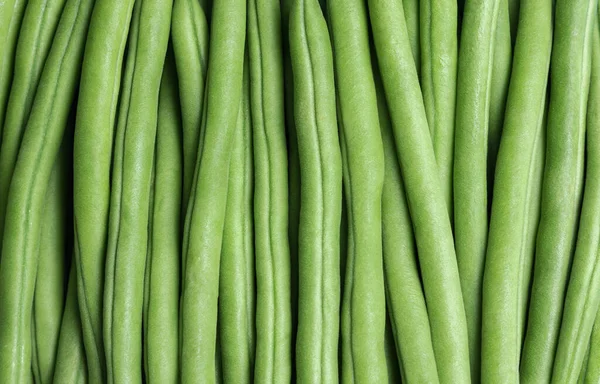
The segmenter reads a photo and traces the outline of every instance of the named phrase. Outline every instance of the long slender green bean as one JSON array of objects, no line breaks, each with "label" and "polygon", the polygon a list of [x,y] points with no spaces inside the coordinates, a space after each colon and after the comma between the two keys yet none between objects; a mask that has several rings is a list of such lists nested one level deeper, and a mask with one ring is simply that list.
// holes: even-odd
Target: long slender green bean
[{"label": "long slender green bean", "polygon": [[75,255],[78,296],[88,372],[90,383],[105,383],[106,371],[102,331],[104,279],[110,191],[110,170],[113,146],[113,137],[123,58],[134,0],[96,0],[90,24],[89,38],[85,48],[78,101],[74,145],[74,211]]},{"label": "long slender green bean", "polygon": [[56,358],[56,364],[54,368],[54,383],[64,383],[83,384],[87,383],[87,374],[81,322],[77,300],[77,290],[76,267],[73,259],[71,264],[64,310],[61,324],[60,333]]},{"label": "long slender green bean", "polygon": [[172,38],[179,83],[179,94],[180,98],[183,129],[184,172],[182,204],[182,213],[186,212],[193,180],[195,164],[199,147],[199,140],[201,133],[202,118],[208,58],[208,25],[204,11],[197,0],[174,0],[172,23]]},{"label": "long slender green bean", "polygon": [[420,0],[420,45],[422,53],[421,58],[421,86],[424,104],[434,149],[443,193],[450,218],[453,219],[453,167],[455,111],[458,44],[457,33],[457,5],[455,0],[436,1],[432,0]]},{"label": "long slender green bean", "polygon": [[146,262],[146,278],[147,292],[144,321],[146,379],[147,383],[177,383],[179,375],[178,348],[180,254],[181,250],[180,240],[182,228],[181,209],[183,167],[182,162],[182,129],[177,78],[172,50],[168,50],[162,77],[159,96],[156,145],[155,151],[153,187],[150,211],[152,229],[149,233],[149,243],[148,258]]},{"label": "long slender green bean", "polygon": [[409,382],[435,383],[439,382],[431,337],[431,332],[423,288],[421,282],[413,230],[404,187],[398,161],[390,118],[381,79],[375,75],[377,92],[379,119],[384,146],[385,162],[385,171],[382,200],[383,256],[386,292],[387,311],[391,321],[396,348],[405,379]]},{"label": "long slender green bean", "polygon": [[[0,5],[0,145],[1,145],[3,133],[3,126],[5,118],[5,114],[10,91],[13,73],[16,47],[20,28],[25,8],[27,4],[28,0],[5,0]],[[4,220],[4,217],[0,217],[0,220]]]},{"label": "long slender green bean", "polygon": [[575,383],[579,375],[600,301],[600,264],[599,259],[600,235],[600,167],[600,32],[596,24],[593,29],[591,78],[587,110],[586,164],[584,193],[576,245],[564,306],[552,376],[552,383]]},{"label": "long slender green bean", "polygon": [[552,0],[524,0],[521,9],[521,22],[515,48],[514,65],[511,77],[504,125],[497,162],[483,288],[481,348],[481,382],[519,382],[519,365],[527,308],[527,301],[535,247],[535,239],[539,218],[544,151],[546,92],[552,41]]},{"label": "long slender green bean", "polygon": [[586,367],[584,383],[587,384],[597,384],[600,380],[600,309],[596,316],[596,317],[590,341],[588,362]]},{"label": "long slender green bean", "polygon": [[347,207],[348,237],[345,280],[343,286],[341,316],[341,381],[347,383],[377,382],[382,384],[388,381],[387,369],[385,361],[385,292],[383,273],[381,203],[384,175],[384,152],[377,112],[377,101],[369,50],[368,29],[368,17],[366,5],[362,0],[329,0],[328,7],[334,57],[342,156],[344,192]]},{"label": "long slender green bean", "polygon": [[[0,148],[0,218],[4,218],[9,188],[24,131],[41,74],[64,5],[66,0],[29,0],[25,9],[16,47],[11,88],[3,122],[2,137]],[[0,244],[4,225],[4,220],[0,220]]]},{"label": "long slender green bean", "polygon": [[38,271],[35,283],[32,329],[32,367],[35,383],[52,383],[53,374],[65,299],[66,283],[68,271],[65,266],[71,252],[72,246],[69,241],[71,227],[69,223],[69,206],[71,186],[70,182],[72,153],[72,128],[65,136],[51,174],[45,198],[42,219],[39,249]]},{"label": "long slender green bean", "polygon": [[598,1],[594,0],[584,0],[572,1],[558,0],[556,4],[551,64],[550,68],[552,83],[548,118],[546,158],[543,178],[541,215],[537,238],[533,280],[525,340],[521,357],[520,371],[521,379],[526,382],[548,382],[551,378],[553,362],[556,350],[568,276],[574,249],[583,185],[586,113],[591,61],[592,28],[595,24]]},{"label": "long slender green bean", "polygon": [[[129,39],[123,88],[116,131],[113,165],[105,278],[103,335],[107,366],[107,383],[141,382],[142,378],[142,328],[144,273],[147,255],[149,206],[152,168],[156,135],[160,84],[169,36],[172,1],[154,0],[140,0],[135,3]],[[163,227],[161,219],[154,217],[160,225],[156,230],[173,229],[173,221]],[[161,235],[161,241],[152,241],[153,245],[169,247],[169,243]],[[163,250],[151,253],[163,255]],[[148,317],[154,319],[156,314],[150,313]],[[161,271],[162,283],[166,279]]]},{"label": "long slender green bean", "polygon": [[370,0],[369,7],[375,45],[395,138],[396,148],[415,235],[422,278],[430,324],[433,347],[440,383],[462,383],[470,380],[467,327],[450,223],[439,179],[435,157],[416,71],[411,61],[408,34],[404,21],[403,9],[394,1]]},{"label": "long slender green bean", "polygon": [[301,174],[299,240],[299,268],[298,333],[296,347],[297,381],[304,383],[338,383],[338,345],[339,337],[340,273],[339,269],[342,178],[341,153],[338,134],[332,50],[327,25],[318,0],[296,0],[292,7],[290,18],[290,37],[291,55],[294,78],[294,112],[298,142]]},{"label": "long slender green bean", "polygon": [[421,59],[422,53],[422,47],[420,35],[421,31],[421,21],[420,17],[421,7],[420,2],[429,0],[401,0],[404,12],[411,50],[415,64],[417,73],[420,74],[422,67]]},{"label": "long slender green bean", "polygon": [[183,282],[180,313],[181,325],[181,373],[183,382],[211,383],[215,378],[215,356],[219,267],[227,195],[229,162],[242,89],[244,46],[246,26],[246,8],[244,0],[215,0],[213,5],[207,78],[205,124],[196,163],[194,179],[186,216],[184,230],[183,253],[185,263],[182,268]]},{"label": "long slender green bean", "polygon": [[255,325],[254,319],[256,299],[254,260],[253,213],[252,205],[253,197],[252,125],[250,110],[250,94],[249,77],[246,55],[243,80],[243,90],[229,168],[229,182],[221,259],[219,293],[219,326],[224,383],[252,383],[254,378]]},{"label": "long slender green bean", "polygon": [[68,0],[61,17],[54,40],[43,71],[22,142],[9,192],[6,217],[5,240],[2,245],[2,260],[0,264],[0,317],[0,350],[0,383],[24,383],[31,374],[31,321],[41,228],[43,205],[52,168],[58,154],[78,81],[89,20],[93,6],[93,0]]}]

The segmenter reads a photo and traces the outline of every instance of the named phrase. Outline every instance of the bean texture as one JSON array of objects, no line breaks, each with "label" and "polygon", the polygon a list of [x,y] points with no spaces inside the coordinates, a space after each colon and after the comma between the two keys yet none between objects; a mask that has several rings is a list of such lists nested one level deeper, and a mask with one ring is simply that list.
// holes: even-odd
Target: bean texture
[{"label": "bean texture", "polygon": [[345,280],[343,286],[341,316],[341,381],[347,383],[375,382],[383,383],[388,381],[385,359],[385,291],[383,277],[381,214],[381,202],[384,174],[384,152],[377,112],[377,102],[368,42],[368,17],[366,4],[358,0],[345,1],[329,0],[328,7],[334,57],[335,78],[337,91],[345,200],[347,207],[348,239],[345,261]]},{"label": "bean texture", "polygon": [[544,161],[546,93],[552,41],[552,2],[548,0],[524,0],[521,9],[521,23],[516,43],[503,128],[495,174],[495,180],[483,284],[482,326],[481,337],[481,382],[519,382],[519,366],[525,323],[537,228],[539,222],[542,176]]},{"label": "bean texture", "polygon": [[210,52],[207,75],[205,126],[196,161],[194,180],[184,226],[183,253],[185,262],[182,272],[183,281],[180,312],[181,326],[181,368],[182,382],[213,382],[215,375],[215,352],[217,321],[217,308],[219,268],[226,203],[229,163],[242,88],[246,6],[243,0],[215,0],[212,11],[212,21],[210,35]]},{"label": "bean texture", "polygon": [[110,176],[115,118],[121,80],[122,63],[134,1],[96,0],[89,26],[89,38],[85,47],[78,100],[74,144],[73,180],[75,193],[73,198],[74,212],[75,255],[78,297],[89,379],[90,383],[104,383],[106,379],[106,366],[102,333],[104,278],[110,192]]},{"label": "bean texture", "polygon": [[546,158],[543,179],[541,217],[537,235],[536,252],[527,327],[520,367],[521,380],[528,382],[548,382],[551,377],[568,277],[575,245],[578,218],[580,210],[583,180],[586,112],[590,73],[592,32],[597,10],[597,1],[591,0],[573,2],[559,0],[556,4],[553,45],[550,72],[552,80],[548,118]]},{"label": "bean texture", "polygon": [[3,257],[0,266],[0,325],[0,378],[0,382],[13,383],[25,382],[31,376],[31,316],[38,257],[43,205],[53,165],[56,159],[67,123],[67,119],[79,77],[84,46],[90,16],[93,4],[93,0],[69,0],[65,6],[38,88],[24,135],[9,192],[5,231],[6,239],[2,245]]},{"label": "bean texture", "polygon": [[376,50],[390,113],[397,153],[414,230],[430,324],[433,347],[440,382],[470,382],[467,328],[452,237],[452,231],[440,183],[434,152],[416,72],[410,59],[409,41],[402,8],[394,1],[368,1]]}]

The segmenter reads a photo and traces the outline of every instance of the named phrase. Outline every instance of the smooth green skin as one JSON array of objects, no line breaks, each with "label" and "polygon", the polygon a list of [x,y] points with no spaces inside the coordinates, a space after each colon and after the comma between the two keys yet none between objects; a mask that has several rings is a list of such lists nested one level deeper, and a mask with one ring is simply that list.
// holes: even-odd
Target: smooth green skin
[{"label": "smooth green skin", "polygon": [[343,286],[341,314],[341,379],[343,383],[384,383],[388,381],[385,353],[385,292],[383,270],[381,200],[384,176],[384,156],[382,139],[379,127],[376,94],[369,50],[368,19],[366,4],[360,0],[328,0],[328,11],[333,45],[342,156],[343,178],[348,227],[347,254],[341,256],[346,262],[345,280]]},{"label": "smooth green skin", "polygon": [[[105,277],[103,333],[107,368],[107,383],[137,383],[142,381],[142,344],[140,338],[142,330],[144,274],[147,256],[150,189],[155,145],[160,85],[169,36],[172,2],[160,0],[142,0],[135,3],[129,36],[127,59],[117,125],[113,158],[112,181]],[[177,236],[169,242],[161,236],[161,241],[152,241],[152,245],[170,247],[173,242],[177,242]],[[173,220],[164,225],[159,217],[157,230],[173,230]],[[162,284],[166,287],[168,272],[161,271]],[[162,257],[165,252],[152,250],[153,255],[160,253]],[[157,177],[162,173],[157,164]],[[153,220],[157,208],[156,204],[153,208]],[[149,313],[148,318],[154,319],[154,313]],[[177,311],[171,308],[171,315]],[[177,333],[177,329],[169,331]]]},{"label": "smooth green skin", "polygon": [[552,40],[552,0],[522,0],[521,22],[516,44],[502,137],[496,170],[483,284],[481,347],[481,382],[500,383],[519,383],[519,364],[527,310],[529,287],[531,278],[537,228],[539,222],[542,176],[544,164],[545,112],[547,101],[547,88]]},{"label": "smooth green skin", "polygon": [[455,0],[420,0],[420,24],[421,70],[420,75],[423,98],[427,119],[435,153],[442,190],[450,218],[453,219],[453,167],[455,112],[456,98],[456,86],[458,51],[457,24],[457,4]]},{"label": "smooth green skin", "polygon": [[253,0],[248,3],[248,37],[255,176],[254,217],[257,284],[256,335],[256,359],[254,381],[261,383],[277,383],[290,381],[292,360],[290,257],[288,238],[288,192],[287,157],[285,135],[283,69],[281,35],[281,16],[279,0]]},{"label": "smooth green skin", "polygon": [[299,269],[298,332],[295,350],[297,369],[296,381],[302,383],[335,383],[339,382],[338,353],[340,314],[340,231],[342,184],[342,164],[337,122],[333,61],[329,31],[318,0],[295,0],[290,15],[290,40],[291,56],[294,79],[294,111],[299,151],[301,174],[299,240]]},{"label": "smooth green skin", "polygon": [[578,223],[583,185],[586,114],[591,62],[592,27],[595,23],[597,0],[566,1],[558,0],[556,6],[550,74],[552,81],[548,119],[546,157],[543,179],[541,217],[537,234],[536,251],[526,334],[520,363],[520,378],[522,382],[549,382],[556,350],[568,276],[575,247],[575,240]]},{"label": "smooth green skin", "polygon": [[242,89],[244,47],[246,26],[246,8],[244,0],[215,0],[212,11],[212,20],[210,35],[210,53],[208,65],[205,123],[204,135],[201,139],[194,179],[184,227],[183,255],[185,262],[183,266],[183,287],[180,310],[181,332],[181,373],[183,383],[212,383],[215,379],[215,353],[217,321],[217,304],[219,285],[219,267],[227,196],[229,163]]},{"label": "smooth green skin", "polygon": [[454,230],[456,254],[469,334],[469,346],[473,381],[478,382],[480,348],[482,287],[488,229],[488,176],[488,132],[491,125],[491,105],[493,69],[496,57],[494,51],[497,20],[506,20],[498,17],[500,5],[507,6],[504,0],[475,0],[466,2],[463,15],[458,62],[457,93],[453,184],[454,200]]},{"label": "smooth green skin", "polygon": [[590,343],[588,343],[584,357],[582,368],[579,373],[578,377],[577,384],[583,384],[585,379],[587,367],[589,359],[589,357]]},{"label": "smooth green skin", "polygon": [[179,82],[179,95],[181,106],[181,115],[183,127],[183,151],[184,170],[182,206],[182,213],[186,213],[194,175],[194,169],[198,152],[201,131],[208,57],[209,31],[205,13],[197,0],[175,0],[173,5],[172,18],[172,39]]},{"label": "smooth green skin", "polygon": [[591,336],[589,350],[589,355],[587,363],[587,367],[585,373],[584,384],[596,384],[600,383],[600,309],[596,316],[596,317]]},{"label": "smooth green skin", "polygon": [[110,188],[110,172],[116,111],[119,93],[123,58],[134,1],[96,0],[90,24],[89,40],[85,47],[78,100],[74,144],[74,194],[73,198],[74,210],[75,256],[78,296],[88,372],[88,378],[91,383],[105,383],[106,371],[102,332],[104,280]]},{"label": "smooth green skin", "polygon": [[243,80],[243,90],[234,138],[229,170],[229,181],[221,258],[219,290],[219,336],[224,383],[252,383],[254,375],[255,327],[255,309],[256,301],[253,224],[253,169],[252,124],[250,110],[250,87],[246,55]]},{"label": "smooth green skin", "polygon": [[600,264],[598,251],[600,246],[600,101],[600,33],[596,24],[593,29],[591,77],[587,108],[586,164],[584,194],[579,223],[576,247],[568,284],[552,376],[552,383],[576,383],[581,369],[600,301]]},{"label": "smooth green skin", "polygon": [[[3,125],[10,91],[14,67],[15,53],[20,28],[25,8],[29,0],[5,0],[0,5],[0,145],[2,141]],[[0,215],[0,221],[3,221],[4,217]]]},{"label": "smooth green skin", "polygon": [[390,319],[398,357],[398,364],[403,367],[403,382],[428,383],[439,383],[426,303],[421,281],[413,230],[403,182],[396,152],[392,126],[381,80],[377,75],[376,78],[379,119],[384,146],[385,162],[385,171],[382,200],[382,217],[383,257],[386,291],[387,314]]},{"label": "smooth green skin", "polygon": [[93,0],[69,0],[65,6],[37,91],[22,143],[9,193],[8,208],[6,215],[5,240],[2,245],[3,257],[0,266],[0,325],[0,376],[0,383],[24,383],[31,377],[31,325],[33,300],[45,198],[52,169],[58,154],[79,79],[80,69],[90,16],[93,6]]},{"label": "smooth green skin", "polygon": [[453,242],[451,226],[437,170],[437,166],[416,71],[411,59],[408,34],[402,8],[395,1],[369,0],[369,7],[376,50],[392,124],[398,158],[415,236],[431,331],[431,335],[439,379],[443,383],[470,383],[467,327]]},{"label": "smooth green skin", "polygon": [[78,305],[77,300],[77,289],[76,268],[74,262],[72,262],[69,275],[64,311],[62,317],[58,347],[56,354],[56,364],[54,368],[53,383],[63,383],[84,384],[88,382],[82,331]]},{"label": "smooth green skin", "polygon": [[144,355],[146,371],[146,382],[151,383],[177,383],[179,375],[178,346],[180,264],[182,223],[181,207],[183,171],[182,125],[178,91],[177,74],[171,48],[167,54],[160,87],[158,109],[156,141],[149,220],[152,224],[149,232],[147,261],[146,262],[144,320]]},{"label": "smooth green skin", "polygon": [[69,209],[71,194],[72,140],[72,129],[70,128],[64,139],[50,177],[43,208],[41,233],[39,243],[38,271],[35,284],[32,326],[32,367],[35,383],[52,383],[56,354],[65,302],[67,273],[65,266],[72,246],[69,242],[71,231]]},{"label": "smooth green skin", "polygon": [[519,23],[520,11],[520,3],[524,0],[508,0],[509,14],[510,32],[511,40],[513,48],[514,48],[516,42],[517,32],[517,28]]},{"label": "smooth green skin", "polygon": [[30,0],[25,9],[16,47],[11,88],[5,113],[3,123],[0,151],[0,242],[2,238],[8,193],[21,142],[43,67],[47,57],[62,10],[66,0]]},{"label": "smooth green skin", "polygon": [[489,122],[488,129],[487,170],[487,176],[488,208],[491,212],[492,197],[495,177],[495,171],[502,132],[505,116],[505,110],[511,74],[511,70],[513,57],[513,49],[511,43],[509,16],[509,8],[508,0],[500,0],[500,5],[494,37],[493,59],[490,89]]},{"label": "smooth green skin", "polygon": [[396,0],[400,3],[401,2],[403,7],[405,20],[409,38],[411,50],[415,64],[417,73],[419,76],[422,69],[422,50],[427,50],[427,48],[423,49],[422,47],[420,34],[423,21],[420,19],[421,5],[422,2],[426,2],[431,0]]}]

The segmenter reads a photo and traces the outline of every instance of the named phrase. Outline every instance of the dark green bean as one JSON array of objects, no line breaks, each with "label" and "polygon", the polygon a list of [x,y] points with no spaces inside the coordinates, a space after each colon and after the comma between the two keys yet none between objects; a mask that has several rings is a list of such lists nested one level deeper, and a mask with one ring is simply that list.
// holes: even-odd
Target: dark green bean
[{"label": "dark green bean", "polygon": [[246,26],[246,8],[244,0],[215,0],[213,5],[207,80],[204,136],[201,140],[184,228],[183,255],[185,261],[182,272],[183,280],[180,315],[181,327],[181,373],[183,382],[214,383],[216,373],[215,356],[219,267],[227,196],[229,163],[242,89],[244,46]]},{"label": "dark green bean", "polygon": [[195,164],[199,147],[199,139],[201,134],[202,116],[208,58],[208,26],[204,11],[197,0],[174,0],[172,23],[172,38],[179,81],[179,94],[180,98],[183,129],[184,170],[182,206],[182,213],[186,212],[193,180]]},{"label": "dark green bean", "polygon": [[104,278],[110,189],[110,169],[113,146],[113,137],[123,58],[134,0],[96,0],[90,24],[89,38],[85,48],[78,101],[74,145],[74,209],[75,255],[78,296],[88,372],[90,383],[104,383],[106,372],[102,330]]},{"label": "dark green bean", "polygon": [[557,348],[552,375],[552,383],[575,383],[579,375],[600,301],[600,264],[599,260],[600,232],[600,71],[600,32],[596,24],[593,30],[591,75],[587,111],[586,163],[584,192],[575,252],[565,299]]},{"label": "dark green bean", "polygon": [[332,50],[327,24],[317,0],[295,0],[290,15],[290,38],[291,56],[294,79],[294,110],[299,152],[301,176],[299,238],[299,270],[298,331],[296,347],[297,381],[304,383],[338,383],[338,356],[340,291],[340,274],[339,267],[342,176],[341,151],[339,145]]},{"label": "dark green bean", "polygon": [[[341,357],[342,361],[341,380],[346,383],[384,383],[388,381],[385,353],[385,292],[383,274],[381,201],[384,176],[384,153],[377,112],[377,101],[369,48],[367,5],[361,0],[329,0],[328,7],[333,46],[340,130],[345,201],[347,205],[348,241],[346,260],[346,270],[342,296],[341,321]],[[414,68],[414,62],[411,54],[411,62]]]},{"label": "dark green bean", "polygon": [[440,383],[466,383],[470,380],[467,328],[450,222],[437,170],[436,161],[416,71],[411,60],[409,38],[404,21],[403,8],[395,1],[370,0],[369,7],[375,45],[395,138],[396,149],[415,235],[422,278],[430,324],[433,347]]},{"label": "dark green bean", "polygon": [[497,162],[483,285],[481,349],[481,382],[518,382],[521,347],[523,338],[537,227],[539,222],[542,175],[544,163],[545,113],[547,102],[547,85],[552,39],[552,0],[525,0],[521,9],[521,23],[515,49],[513,70],[511,76],[504,125]]},{"label": "dark green bean", "polygon": [[548,118],[546,158],[543,178],[541,218],[537,234],[536,251],[526,334],[521,359],[520,370],[521,380],[527,382],[548,382],[551,377],[564,301],[568,275],[575,246],[575,240],[580,209],[583,181],[585,144],[585,123],[591,61],[592,28],[595,24],[598,0],[558,0],[556,4],[552,53],[550,69],[552,82]]},{"label": "dark green bean", "polygon": [[159,96],[156,145],[155,151],[153,185],[149,219],[152,224],[149,233],[149,247],[146,265],[146,284],[147,288],[144,321],[146,379],[147,383],[177,383],[179,375],[178,346],[180,259],[181,249],[180,238],[182,229],[181,210],[183,164],[182,163],[182,127],[177,78],[172,49],[168,49],[163,72]]},{"label": "dark green bean", "polygon": [[81,63],[93,0],[68,0],[61,16],[55,37],[43,71],[23,138],[9,192],[6,217],[5,240],[2,245],[2,258],[0,265],[0,325],[0,383],[23,383],[31,376],[31,321],[41,228],[43,206],[50,176],[67,124],[67,119],[79,78]]}]

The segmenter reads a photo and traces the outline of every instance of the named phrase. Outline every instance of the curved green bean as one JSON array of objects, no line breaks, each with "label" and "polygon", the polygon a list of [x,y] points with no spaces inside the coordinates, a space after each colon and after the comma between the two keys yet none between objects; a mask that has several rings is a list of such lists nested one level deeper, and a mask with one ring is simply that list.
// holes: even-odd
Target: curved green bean
[{"label": "curved green bean", "polygon": [[414,230],[431,331],[432,341],[440,383],[466,383],[470,381],[467,327],[450,221],[442,192],[431,138],[416,71],[411,59],[408,33],[404,23],[403,8],[395,1],[369,0],[369,8],[375,45],[391,119],[399,162]]},{"label": "curved green bean", "polygon": [[62,13],[54,40],[43,71],[23,138],[10,188],[6,215],[5,238],[2,245],[2,259],[0,263],[0,322],[0,382],[5,383],[24,383],[31,374],[31,321],[41,228],[43,205],[53,165],[56,159],[67,123],[67,119],[79,78],[81,63],[93,0],[68,0]]},{"label": "curved green bean", "polygon": [[425,299],[421,282],[413,230],[404,187],[398,161],[390,118],[382,83],[379,77],[375,76],[377,92],[379,119],[384,146],[385,162],[385,171],[382,200],[383,260],[386,290],[387,313],[390,318],[399,362],[403,369],[403,382],[439,383],[431,336],[431,332]]},{"label": "curved green bean", "polygon": [[252,383],[254,374],[255,326],[254,320],[256,297],[254,267],[253,212],[252,208],[253,194],[252,129],[250,111],[250,87],[246,55],[244,62],[243,90],[233,145],[229,169],[229,181],[221,258],[219,290],[219,324],[221,356],[225,383]]},{"label": "curved green bean", "polygon": [[150,210],[151,231],[149,231],[149,245],[145,280],[147,288],[144,310],[144,345],[146,370],[146,382],[151,383],[177,383],[179,375],[178,346],[180,260],[181,248],[180,240],[182,228],[181,209],[183,164],[182,163],[182,128],[177,79],[172,49],[168,49],[161,82],[158,107],[157,127],[152,196]]},{"label": "curved green bean", "polygon": [[[119,113],[114,150],[104,293],[104,316],[103,331],[107,368],[107,383],[142,382],[142,343],[140,339],[142,331],[144,276],[147,255],[150,189],[158,115],[159,93],[170,28],[172,1],[156,0],[138,0],[134,6]],[[172,220],[164,227],[159,217],[157,230],[174,229]],[[160,242],[152,241],[153,246],[170,246],[163,237]],[[160,273],[165,286],[165,271]],[[149,313],[149,319],[154,319],[154,313]]]},{"label": "curved green bean", "polygon": [[172,24],[172,39],[179,82],[179,96],[180,100],[183,130],[183,151],[184,171],[182,205],[182,213],[186,213],[194,175],[194,169],[199,148],[199,142],[201,131],[208,58],[208,43],[209,37],[208,26],[205,13],[197,0],[175,0],[173,5]]},{"label": "curved green bean", "polygon": [[600,264],[599,260],[600,234],[600,176],[600,32],[596,24],[593,28],[591,80],[587,108],[587,124],[585,185],[575,252],[565,299],[552,376],[552,383],[575,383],[581,370],[584,357],[600,301]]},{"label": "curved green bean", "polygon": [[76,267],[73,259],[71,264],[68,282],[68,285],[61,325],[53,379],[55,383],[64,383],[83,384],[87,383],[87,372],[85,358],[85,351],[78,305],[77,300],[77,290]]},{"label": "curved green bean", "polygon": [[290,42],[292,66],[294,77],[294,112],[299,152],[301,176],[299,238],[299,270],[298,331],[296,347],[297,381],[304,383],[338,383],[338,340],[339,336],[340,276],[339,268],[342,179],[341,153],[338,134],[332,50],[327,25],[318,0],[295,0],[290,15]]},{"label": "curved green bean", "polygon": [[439,174],[442,190],[451,221],[453,217],[453,165],[456,92],[457,60],[458,53],[457,22],[457,4],[455,0],[436,1],[432,0],[420,0],[420,22],[421,62],[421,89]]},{"label": "curved green bean", "polygon": [[520,373],[521,380],[527,382],[547,382],[551,379],[552,369],[558,338],[568,276],[571,266],[581,202],[584,166],[586,113],[591,61],[592,28],[595,24],[598,1],[594,0],[558,0],[556,4],[552,53],[550,68],[552,83],[548,118],[546,158],[543,178],[541,215],[537,238],[533,280],[525,339],[521,356]]},{"label": "curved green bean", "polygon": [[377,101],[369,50],[367,5],[361,0],[331,0],[327,3],[333,45],[342,156],[344,190],[347,207],[348,233],[348,251],[346,256],[346,271],[342,297],[341,320],[341,381],[347,383],[377,382],[382,383],[389,381],[385,359],[385,290],[383,273],[381,203],[384,175],[384,153],[377,112]]},{"label": "curved green bean", "polygon": [[516,383],[519,379],[519,366],[525,323],[537,228],[539,222],[542,176],[544,164],[545,111],[547,103],[547,88],[552,40],[552,0],[524,0],[521,9],[521,22],[515,47],[514,64],[509,89],[504,125],[497,162],[483,285],[482,325],[481,338],[481,382],[505,381]]},{"label": "curved green bean", "polygon": [[89,37],[85,48],[78,101],[74,145],[74,194],[73,198],[74,210],[75,256],[78,296],[89,381],[93,383],[105,383],[106,371],[102,330],[104,279],[110,188],[110,169],[113,147],[113,137],[123,58],[134,0],[96,0],[90,24]]},{"label": "curved green bean", "polygon": [[[12,78],[11,88],[5,112],[0,149],[0,219],[5,216],[8,192],[24,131],[41,74],[64,5],[66,0],[29,0],[25,9],[16,47],[14,62],[14,72]],[[0,220],[0,244],[3,233],[4,220]]]},{"label": "curved green bean", "polygon": [[215,0],[213,5],[207,80],[203,135],[201,139],[184,227],[183,255],[184,259],[180,315],[181,327],[181,373],[183,382],[213,383],[216,375],[215,357],[219,268],[227,196],[229,163],[242,89],[244,47],[246,27],[246,8],[244,0]]},{"label": "curved green bean", "polygon": [[600,309],[596,316],[596,317],[592,332],[590,341],[588,363],[586,368],[585,375],[584,384],[596,384],[600,382]]}]

